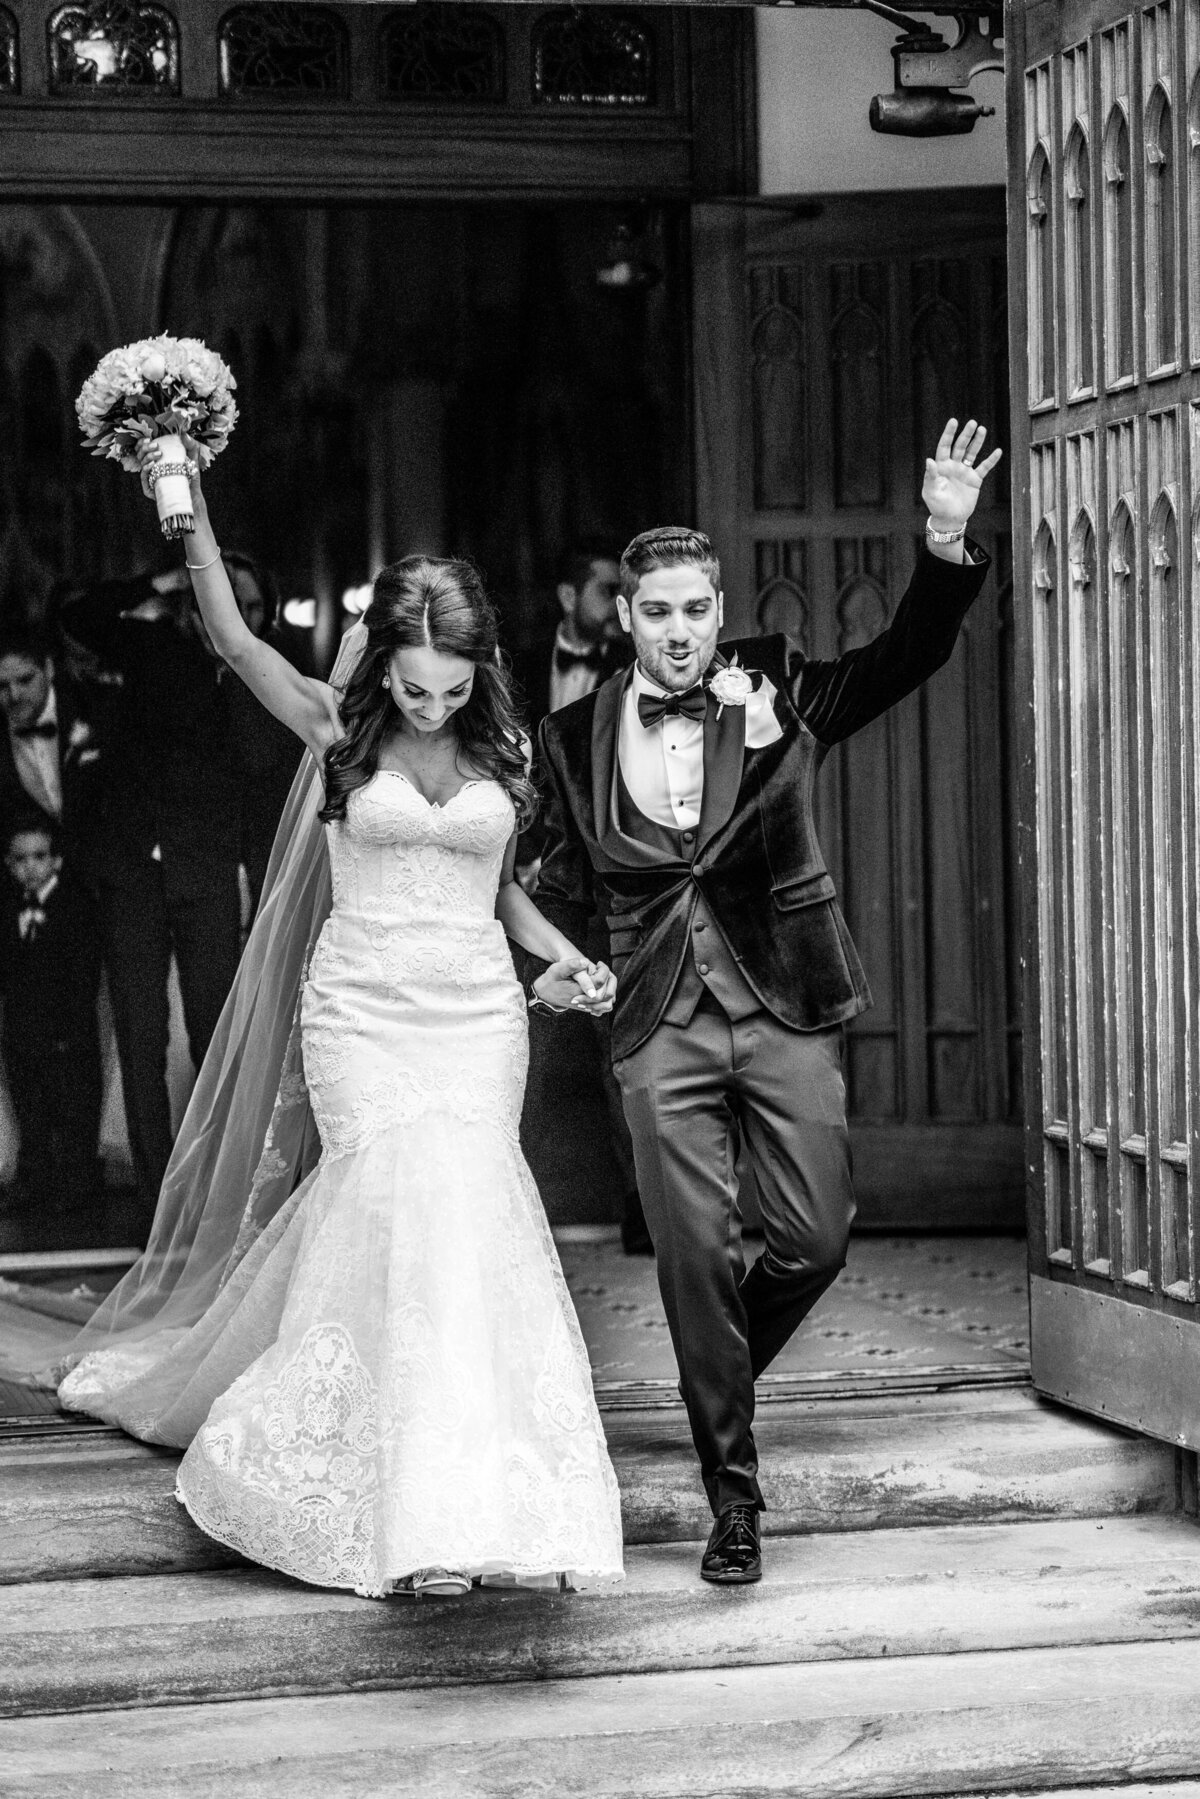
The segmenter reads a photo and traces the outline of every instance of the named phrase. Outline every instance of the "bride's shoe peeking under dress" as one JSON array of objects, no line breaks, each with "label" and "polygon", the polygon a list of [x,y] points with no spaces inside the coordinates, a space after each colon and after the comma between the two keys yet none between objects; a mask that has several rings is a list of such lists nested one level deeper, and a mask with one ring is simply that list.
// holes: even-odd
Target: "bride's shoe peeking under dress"
[{"label": "bride's shoe peeking under dress", "polygon": [[311,1583],[381,1596],[428,1567],[515,1583],[601,1585],[622,1578],[619,1496],[592,1392],[588,1358],[517,1132],[528,1056],[525,1006],[494,906],[504,851],[515,822],[512,801],[495,780],[468,782],[443,808],[428,802],[402,774],[384,769],[350,796],[345,820],[327,827],[334,904],[312,956],[301,999],[304,1075],[323,1146],[320,1162],[237,1265],[206,1315],[142,1372],[137,1348],[89,1354],[60,1386],[62,1404],[136,1428],[140,1405],[160,1418],[168,1388],[175,1434],[190,1417],[199,1425],[178,1471],[178,1496],[204,1531],[256,1561]]}]

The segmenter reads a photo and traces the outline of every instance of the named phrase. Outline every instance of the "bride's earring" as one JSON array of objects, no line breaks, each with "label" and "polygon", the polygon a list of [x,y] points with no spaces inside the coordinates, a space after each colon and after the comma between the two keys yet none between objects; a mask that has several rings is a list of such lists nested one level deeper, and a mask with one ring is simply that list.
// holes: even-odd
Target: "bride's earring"
[{"label": "bride's earring", "polygon": [[384,689],[390,690],[391,684],[389,675],[385,673],[382,679],[382,685]]}]

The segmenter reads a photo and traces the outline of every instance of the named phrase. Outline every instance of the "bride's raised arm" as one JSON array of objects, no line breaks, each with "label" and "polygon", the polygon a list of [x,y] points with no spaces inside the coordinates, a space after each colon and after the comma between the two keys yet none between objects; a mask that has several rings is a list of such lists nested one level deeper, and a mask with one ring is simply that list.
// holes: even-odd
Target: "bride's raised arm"
[{"label": "bride's raised arm", "polygon": [[[254,636],[242,617],[211,525],[193,445],[187,439],[194,529],[183,537],[186,565],[206,629],[219,656],[273,715],[305,742],[318,759],[343,733],[334,690],[325,682],[300,674],[274,647]],[[152,470],[161,452],[158,440],[148,440],[138,451],[143,489],[153,499]]]}]

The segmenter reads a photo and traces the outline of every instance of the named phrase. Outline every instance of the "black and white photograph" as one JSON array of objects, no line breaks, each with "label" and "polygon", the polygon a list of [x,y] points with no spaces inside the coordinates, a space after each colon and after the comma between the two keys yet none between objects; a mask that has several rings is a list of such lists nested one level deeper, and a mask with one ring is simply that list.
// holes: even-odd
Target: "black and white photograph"
[{"label": "black and white photograph", "polygon": [[0,1793],[32,1799],[1200,1799],[1200,0],[684,0],[0,0]]}]

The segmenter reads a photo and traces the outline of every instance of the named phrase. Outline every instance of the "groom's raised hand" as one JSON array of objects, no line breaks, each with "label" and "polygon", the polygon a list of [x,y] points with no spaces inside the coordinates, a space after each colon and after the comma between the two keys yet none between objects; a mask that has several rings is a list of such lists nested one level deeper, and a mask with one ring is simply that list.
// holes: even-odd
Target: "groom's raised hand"
[{"label": "groom's raised hand", "polygon": [[[995,449],[982,461],[978,461],[988,432],[972,418],[959,430],[957,419],[951,417],[946,424],[933,457],[926,459],[922,499],[928,510],[932,529],[938,532],[959,533],[964,530],[977,505],[984,479],[1001,458],[1001,449]],[[931,551],[957,561],[962,559],[962,541],[960,536],[954,543],[942,546],[928,539]]]}]

